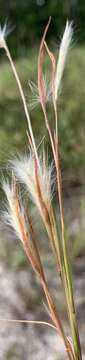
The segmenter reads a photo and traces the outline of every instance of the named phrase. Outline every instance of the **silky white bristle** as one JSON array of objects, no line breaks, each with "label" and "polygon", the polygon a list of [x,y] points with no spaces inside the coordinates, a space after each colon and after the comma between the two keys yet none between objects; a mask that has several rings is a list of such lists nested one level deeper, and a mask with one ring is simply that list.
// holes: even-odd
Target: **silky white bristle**
[{"label": "silky white bristle", "polygon": [[13,27],[10,27],[8,23],[6,22],[8,21],[6,21],[2,29],[1,24],[0,27],[0,47],[4,48],[2,47],[4,47],[6,37],[8,36],[13,29]]},{"label": "silky white bristle", "polygon": [[[16,159],[11,162],[11,165],[14,172],[19,181],[25,185],[28,191],[31,198],[38,208],[40,209],[40,205],[39,198],[37,190],[36,180],[35,165],[35,161],[32,155],[28,156],[25,155],[19,159]],[[48,206],[50,207],[50,205],[52,197],[52,191],[51,193],[53,179],[52,178],[52,171],[53,167],[52,163],[50,166],[44,166],[42,158],[40,158],[39,161],[39,166],[37,170],[37,174],[40,186],[42,193],[43,198]]]},{"label": "silky white bristle", "polygon": [[16,212],[15,199],[15,194],[13,188],[9,183],[9,181],[5,181],[4,179],[3,184],[3,190],[6,196],[7,202],[5,204],[5,208],[3,212],[3,218],[5,223],[13,228],[18,238],[22,241],[22,235],[19,223]]},{"label": "silky white bristle", "polygon": [[67,21],[66,24],[65,30],[61,41],[59,53],[57,66],[55,78],[55,101],[57,100],[60,89],[61,82],[62,78],[65,65],[66,61],[69,48],[72,40],[73,32],[73,23]]}]

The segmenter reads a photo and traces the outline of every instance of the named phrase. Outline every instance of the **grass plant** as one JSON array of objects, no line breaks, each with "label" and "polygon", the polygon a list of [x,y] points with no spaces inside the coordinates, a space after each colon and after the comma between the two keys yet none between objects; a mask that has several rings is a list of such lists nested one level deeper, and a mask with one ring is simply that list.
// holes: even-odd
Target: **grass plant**
[{"label": "grass plant", "polygon": [[[32,127],[25,96],[23,90],[15,65],[13,61],[5,39],[8,30],[5,25],[3,30],[0,29],[0,47],[4,49],[7,56],[20,93],[24,110],[28,125],[27,136],[27,140],[29,145],[29,149],[27,155],[21,156],[10,162],[11,176],[11,180],[7,179],[3,179],[3,189],[7,199],[3,213],[3,217],[6,224],[12,227],[19,239],[20,239],[25,252],[33,268],[39,279],[45,295],[52,323],[48,323],[42,322],[43,325],[47,325],[53,327],[57,333],[61,336],[65,346],[68,357],[71,360],[81,360],[82,358],[77,320],[75,308],[73,288],[68,250],[67,245],[67,239],[65,226],[63,200],[62,183],[59,149],[58,122],[58,101],[64,69],[70,44],[72,39],[73,31],[73,25],[67,21],[63,37],[61,41],[57,63],[54,55],[47,45],[46,38],[51,19],[49,21],[45,29],[40,46],[38,60],[38,85],[39,99],[44,119],[46,129],[48,133],[53,156],[53,162],[48,166],[48,161],[44,146],[42,151],[42,144],[37,148],[35,138]],[[41,255],[38,247],[37,236],[30,213],[30,207],[26,208],[22,199],[21,186],[23,184],[27,192],[27,195],[35,205],[39,213],[48,236],[56,263],[56,269],[61,280],[61,285],[63,288],[65,299],[67,306],[67,312],[71,335],[72,340],[71,341],[67,335],[57,307],[54,302],[53,296],[49,288],[41,259]],[[45,79],[43,73],[43,68],[46,51],[51,62],[52,67],[49,91],[47,93]],[[58,234],[57,227],[53,205],[53,194],[55,185],[57,187],[60,213],[60,224],[61,228],[60,235]],[[53,111],[54,129],[53,132],[48,118],[47,105],[49,96],[53,106]],[[55,177],[53,174],[55,168]],[[11,320],[15,322],[19,320]]]}]

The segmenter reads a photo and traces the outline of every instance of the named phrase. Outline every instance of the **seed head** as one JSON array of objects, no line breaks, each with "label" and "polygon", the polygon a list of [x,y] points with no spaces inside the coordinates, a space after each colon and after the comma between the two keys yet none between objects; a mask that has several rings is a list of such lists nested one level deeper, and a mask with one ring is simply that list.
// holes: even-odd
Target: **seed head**
[{"label": "seed head", "polygon": [[[5,202],[5,210],[3,212],[3,218],[5,223],[13,228],[18,238],[23,242],[21,229],[20,226],[18,219],[17,212],[17,199],[16,194],[14,188],[14,186],[7,181],[4,180],[3,183],[3,190],[6,196],[7,202]],[[21,208],[21,212],[23,215],[24,211],[23,208]]]},{"label": "seed head", "polygon": [[6,21],[3,27],[3,29],[1,25],[0,26],[0,47],[3,48],[4,48],[5,44],[5,40],[8,35],[9,35],[12,30],[12,29],[7,23]]},{"label": "seed head", "polygon": [[[41,101],[39,94],[38,85],[39,84],[35,84],[33,81],[29,81],[29,86],[32,94],[30,103],[29,105],[32,111],[39,103],[40,105]],[[51,101],[51,92],[52,92],[51,88],[51,84],[47,76],[44,76],[45,90],[46,88],[45,97],[45,103],[47,103]]]},{"label": "seed head", "polygon": [[65,65],[66,61],[69,48],[72,40],[73,32],[73,23],[68,21],[67,20],[65,29],[61,42],[60,47],[58,60],[56,72],[55,79],[55,101],[57,100],[60,88],[62,78]]},{"label": "seed head", "polygon": [[24,156],[19,159],[16,159],[11,162],[12,166],[12,168],[16,176],[22,184],[23,183],[26,187],[27,191],[28,191],[31,198],[38,208],[40,211],[40,202],[39,195],[37,187],[37,179],[39,184],[39,185],[43,200],[48,208],[50,207],[52,197],[52,193],[51,188],[52,190],[53,181],[52,174],[53,164],[49,165],[51,166],[46,166],[46,163],[45,154],[39,158],[39,167],[38,167],[32,154],[28,155],[30,156],[26,155]]}]

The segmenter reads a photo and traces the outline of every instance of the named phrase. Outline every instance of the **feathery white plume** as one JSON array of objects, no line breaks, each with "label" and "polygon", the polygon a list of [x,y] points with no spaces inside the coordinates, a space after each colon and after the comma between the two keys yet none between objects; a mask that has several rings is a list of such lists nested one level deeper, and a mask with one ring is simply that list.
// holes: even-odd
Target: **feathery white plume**
[{"label": "feathery white plume", "polygon": [[[16,159],[11,162],[12,166],[12,168],[16,176],[26,187],[26,188],[28,191],[31,198],[38,208],[40,211],[40,205],[37,187],[36,178],[35,164],[35,160],[32,155],[31,153],[30,156],[24,156],[19,159]],[[45,163],[44,159],[40,158],[39,161],[39,166],[37,170],[37,176],[39,181],[40,187],[42,193],[42,197],[48,207],[50,207],[52,196],[52,191],[51,191],[53,179],[52,176],[52,171],[53,167],[51,163],[51,165],[47,167]]]},{"label": "feathery white plume", "polygon": [[61,41],[60,47],[58,60],[56,73],[55,78],[55,101],[57,100],[60,88],[62,78],[65,65],[68,52],[70,44],[71,44],[73,33],[73,23],[68,21],[67,20],[65,29],[62,40]]},{"label": "feathery white plume", "polygon": [[13,28],[10,27],[9,24],[8,25],[6,21],[2,29],[1,24],[0,27],[0,47],[2,47],[3,48],[5,43],[5,39],[9,34],[12,30]]},{"label": "feathery white plume", "polygon": [[[30,104],[29,102],[29,106],[31,109],[32,111],[40,102],[40,98],[39,94],[38,85],[32,81],[29,81],[29,86],[32,94]],[[48,78],[46,77],[48,76],[44,76],[44,79],[46,91],[46,103],[50,102],[51,100],[51,95],[52,91],[51,88],[51,84]]]},{"label": "feathery white plume", "polygon": [[[15,196],[15,192],[12,185],[9,184],[9,181],[5,181],[4,179],[3,184],[3,189],[7,199],[7,204],[6,202],[5,210],[3,212],[3,216],[5,223],[13,228],[18,238],[23,242],[22,235],[18,219],[16,211],[15,201],[16,202]],[[23,209],[22,210],[23,212]]]}]

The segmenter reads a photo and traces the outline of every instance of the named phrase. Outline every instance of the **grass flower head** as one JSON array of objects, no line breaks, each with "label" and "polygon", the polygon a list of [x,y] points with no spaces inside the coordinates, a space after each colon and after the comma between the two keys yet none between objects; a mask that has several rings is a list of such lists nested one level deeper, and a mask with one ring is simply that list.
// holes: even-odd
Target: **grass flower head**
[{"label": "grass flower head", "polygon": [[[13,228],[18,238],[22,241],[23,241],[22,236],[22,234],[19,221],[17,214],[18,215],[17,209],[18,211],[18,200],[16,194],[15,186],[11,183],[10,185],[9,181],[5,181],[5,179],[3,183],[3,188],[7,201],[5,208],[4,214],[2,215],[4,215],[4,219],[5,223]],[[21,209],[21,213],[24,214],[24,211],[22,207]]]},{"label": "grass flower head", "polygon": [[[32,96],[31,94],[31,100],[29,105],[32,111],[39,103],[40,105],[41,101],[39,94],[38,85],[33,82],[34,81],[29,81],[29,85],[31,92]],[[49,81],[47,76],[44,76],[45,90],[45,103],[47,103],[51,101],[51,91],[52,93],[51,86],[50,81]]]},{"label": "grass flower head", "polygon": [[73,32],[73,23],[68,21],[67,19],[65,30],[61,41],[61,42],[60,46],[58,59],[56,72],[55,77],[55,101],[57,100],[60,89],[61,83],[62,78],[66,62],[68,51],[72,40]]},{"label": "grass flower head", "polygon": [[50,208],[52,197],[53,178],[52,176],[53,164],[46,166],[46,162],[45,153],[42,158],[41,156],[39,159],[39,167],[37,166],[36,161],[32,154],[30,152],[30,155],[26,155],[20,158],[21,159],[16,159],[11,162],[12,166],[12,168],[16,176],[19,180],[19,181],[25,185],[28,192],[31,198],[38,208],[40,211],[40,199],[38,189],[38,184],[39,184],[41,194],[42,194],[43,201],[45,202],[47,207]]},{"label": "grass flower head", "polygon": [[0,47],[3,48],[4,48],[5,44],[5,40],[8,35],[9,35],[12,30],[12,29],[9,25],[9,23],[8,25],[6,21],[3,27],[3,29],[1,25],[0,26]]}]

